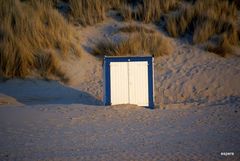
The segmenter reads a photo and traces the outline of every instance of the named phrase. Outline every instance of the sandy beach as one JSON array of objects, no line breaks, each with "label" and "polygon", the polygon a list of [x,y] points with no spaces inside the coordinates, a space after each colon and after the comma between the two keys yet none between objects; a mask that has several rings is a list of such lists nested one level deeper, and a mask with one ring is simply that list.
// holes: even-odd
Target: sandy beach
[{"label": "sandy beach", "polygon": [[225,57],[221,57],[213,53],[202,50],[201,45],[191,45],[189,37],[169,38],[175,48],[172,54],[159,57],[154,59],[154,86],[155,108],[153,109],[131,105],[103,106],[103,76],[102,59],[91,54],[95,44],[105,37],[116,41],[126,38],[128,33],[117,32],[121,27],[131,25],[140,25],[166,36],[166,31],[151,24],[141,24],[135,21],[131,22],[121,22],[111,14],[104,21],[93,26],[83,27],[75,26],[83,49],[80,59],[72,55],[60,62],[62,69],[69,79],[69,83],[64,83],[58,80],[47,80],[34,77],[6,79],[0,79],[0,161],[7,161],[77,161],[81,160],[86,161],[123,161],[127,160],[138,161],[168,161],[199,160],[206,161],[223,160],[240,161],[240,66],[239,49],[235,48],[238,54]]}]

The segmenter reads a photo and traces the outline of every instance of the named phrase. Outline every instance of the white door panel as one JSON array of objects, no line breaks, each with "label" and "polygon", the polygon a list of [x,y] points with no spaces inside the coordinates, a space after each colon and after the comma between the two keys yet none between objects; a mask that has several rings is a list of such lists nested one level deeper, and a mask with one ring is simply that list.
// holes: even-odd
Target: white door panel
[{"label": "white door panel", "polygon": [[111,103],[112,105],[123,104],[135,104],[139,106],[147,106],[149,105],[148,94],[148,62],[111,62],[110,64],[111,96]]},{"label": "white door panel", "polygon": [[128,62],[111,62],[110,65],[110,70],[111,90],[111,103],[112,105],[123,104],[127,104],[129,103],[128,84]]},{"label": "white door panel", "polygon": [[129,92],[130,104],[135,104],[139,106],[147,106],[149,105],[148,94],[148,63],[146,62],[129,62]]}]

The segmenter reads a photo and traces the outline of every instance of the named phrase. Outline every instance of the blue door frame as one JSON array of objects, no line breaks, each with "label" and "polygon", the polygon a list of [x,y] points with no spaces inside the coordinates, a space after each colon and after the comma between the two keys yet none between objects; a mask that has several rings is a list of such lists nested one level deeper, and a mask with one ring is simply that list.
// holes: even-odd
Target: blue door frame
[{"label": "blue door frame", "polygon": [[154,80],[153,62],[153,58],[152,56],[134,57],[121,57],[105,56],[104,59],[104,99],[103,101],[105,105],[111,105],[111,95],[110,74],[110,63],[113,62],[132,62],[147,61],[148,63],[148,88],[149,106],[147,107],[151,108],[154,108],[154,83],[153,85]]}]

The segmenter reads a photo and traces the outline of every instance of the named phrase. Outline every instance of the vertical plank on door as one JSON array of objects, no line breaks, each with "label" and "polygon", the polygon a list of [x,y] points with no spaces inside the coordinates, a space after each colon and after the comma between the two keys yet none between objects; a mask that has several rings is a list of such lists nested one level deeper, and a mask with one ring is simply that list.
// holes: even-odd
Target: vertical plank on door
[{"label": "vertical plank on door", "polygon": [[129,92],[130,104],[135,104],[139,106],[147,106],[149,105],[148,94],[148,62],[129,62]]},{"label": "vertical plank on door", "polygon": [[129,89],[128,76],[128,62],[111,62],[110,65],[110,81],[111,87],[110,85],[111,91],[111,103],[112,105],[123,104],[128,104],[129,102],[128,87]]}]

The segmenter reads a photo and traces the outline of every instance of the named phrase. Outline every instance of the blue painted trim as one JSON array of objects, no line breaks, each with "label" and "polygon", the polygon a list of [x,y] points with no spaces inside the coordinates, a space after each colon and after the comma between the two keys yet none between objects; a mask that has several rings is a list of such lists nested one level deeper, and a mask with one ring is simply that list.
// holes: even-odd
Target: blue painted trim
[{"label": "blue painted trim", "polygon": [[122,62],[137,61],[147,61],[152,63],[152,56],[137,57],[119,57],[105,56],[104,59],[105,62]]},{"label": "blue painted trim", "polygon": [[134,57],[119,57],[105,56],[104,59],[104,105],[111,105],[111,94],[110,75],[110,63],[113,62],[121,62],[138,61],[147,61],[148,63],[148,86],[149,92],[148,90],[149,96],[149,108],[154,108],[154,98],[153,93],[154,95],[153,88],[153,67],[153,58],[152,56]]},{"label": "blue painted trim", "polygon": [[111,91],[110,87],[111,89],[110,82],[110,61],[106,61],[108,60],[104,58],[104,89],[105,87],[104,94],[104,105],[111,105],[111,97],[110,92],[111,94],[110,90]]},{"label": "blue painted trim", "polygon": [[153,85],[154,87],[153,82],[153,78],[154,80],[153,75],[154,77],[153,68],[153,59],[150,60],[152,61],[148,61],[148,82],[149,96],[148,94],[149,98],[149,106],[152,110],[154,107],[154,97],[153,99],[154,95],[152,94],[154,94],[153,89],[154,91]]}]

